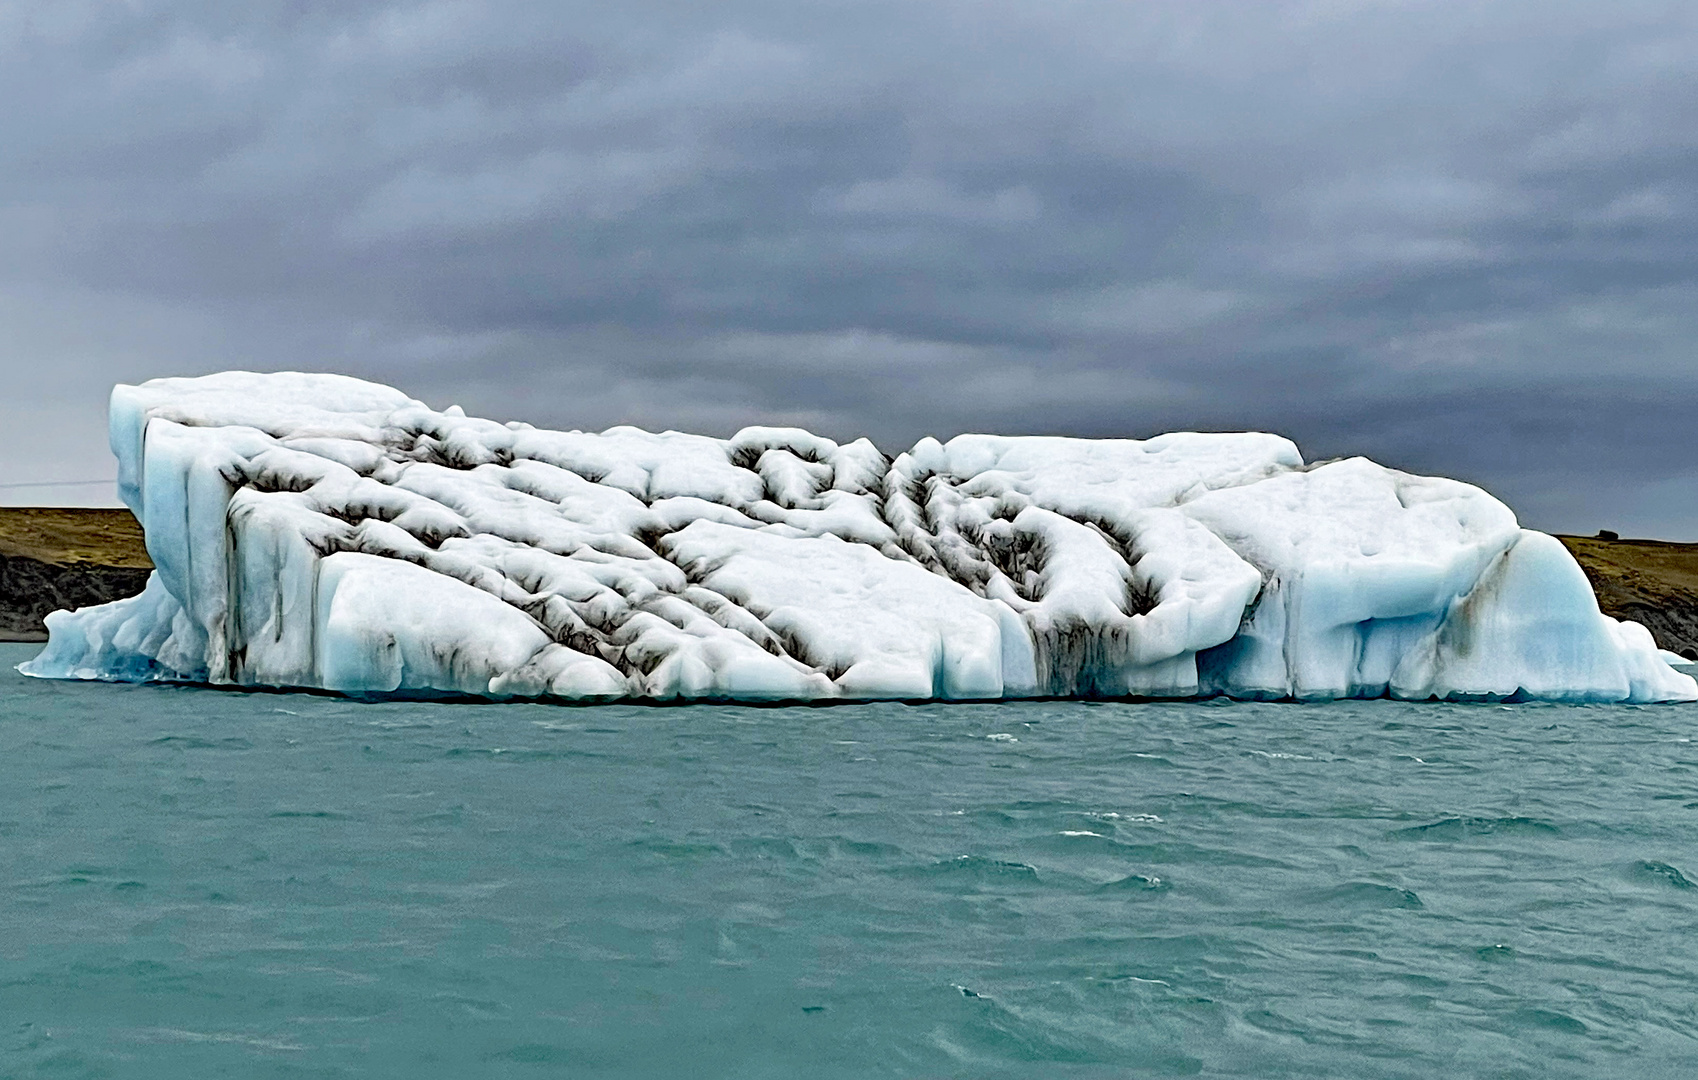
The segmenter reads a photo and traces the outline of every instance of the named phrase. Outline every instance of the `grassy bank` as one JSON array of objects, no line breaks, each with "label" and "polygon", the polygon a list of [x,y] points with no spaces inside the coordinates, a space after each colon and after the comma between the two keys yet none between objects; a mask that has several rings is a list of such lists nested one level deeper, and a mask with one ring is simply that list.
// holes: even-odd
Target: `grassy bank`
[{"label": "grassy bank", "polygon": [[1698,660],[1698,545],[1645,540],[1558,536],[1583,568],[1597,593],[1601,609],[1616,618],[1634,620],[1648,626],[1661,647]]}]

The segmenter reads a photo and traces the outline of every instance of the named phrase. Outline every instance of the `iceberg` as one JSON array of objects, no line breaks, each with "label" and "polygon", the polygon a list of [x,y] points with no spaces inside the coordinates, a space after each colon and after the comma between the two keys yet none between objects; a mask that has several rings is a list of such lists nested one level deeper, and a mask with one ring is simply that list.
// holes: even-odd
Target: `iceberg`
[{"label": "iceberg", "polygon": [[975,435],[921,442],[892,459],[863,438],[843,445],[796,428],[750,427],[727,439],[617,427],[601,433],[551,431],[434,410],[392,388],[337,375],[236,372],[115,387],[109,415],[121,497],[141,521],[155,570],[140,596],[48,617],[49,644],[20,670],[32,676],[325,690],[354,695],[472,695],[492,698],[714,700],[951,699],[1226,695],[1253,699],[1539,699],[1582,703],[1698,700],[1698,682],[1667,664],[1644,627],[1603,616],[1583,572],[1556,539],[1520,527],[1510,509],[1474,485],[1388,469],[1362,458],[1307,464],[1292,441],[1266,433],[1171,433],[1140,441]]}]

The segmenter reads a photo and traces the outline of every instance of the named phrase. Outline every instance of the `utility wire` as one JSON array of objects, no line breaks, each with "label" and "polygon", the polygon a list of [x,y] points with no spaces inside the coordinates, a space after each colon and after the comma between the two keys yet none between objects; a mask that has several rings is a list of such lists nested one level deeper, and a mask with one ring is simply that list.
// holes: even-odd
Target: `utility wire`
[{"label": "utility wire", "polygon": [[68,481],[47,481],[0,483],[0,489],[57,486],[78,486],[100,484],[116,484],[116,478],[109,479]]}]

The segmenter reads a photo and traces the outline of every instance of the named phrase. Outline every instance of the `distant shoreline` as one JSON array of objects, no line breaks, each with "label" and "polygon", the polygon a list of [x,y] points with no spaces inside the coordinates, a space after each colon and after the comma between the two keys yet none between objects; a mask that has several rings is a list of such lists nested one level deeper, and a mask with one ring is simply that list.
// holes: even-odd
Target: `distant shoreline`
[{"label": "distant shoreline", "polygon": [[[141,527],[126,508],[0,508],[0,642],[41,642],[47,637],[42,618],[50,611],[108,602],[141,592],[151,568]],[[1557,534],[1588,575],[1605,614],[1644,623],[1663,648],[1698,660],[1698,544],[1636,539],[1614,539]]]}]

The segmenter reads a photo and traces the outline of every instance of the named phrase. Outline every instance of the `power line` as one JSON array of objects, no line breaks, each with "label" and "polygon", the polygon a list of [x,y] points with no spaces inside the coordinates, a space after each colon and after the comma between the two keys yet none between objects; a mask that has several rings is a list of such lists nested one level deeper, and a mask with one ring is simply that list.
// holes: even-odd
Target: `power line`
[{"label": "power line", "polygon": [[116,478],[95,480],[17,482],[9,483],[0,483],[0,489],[57,486],[79,486],[99,484],[116,484]]}]

